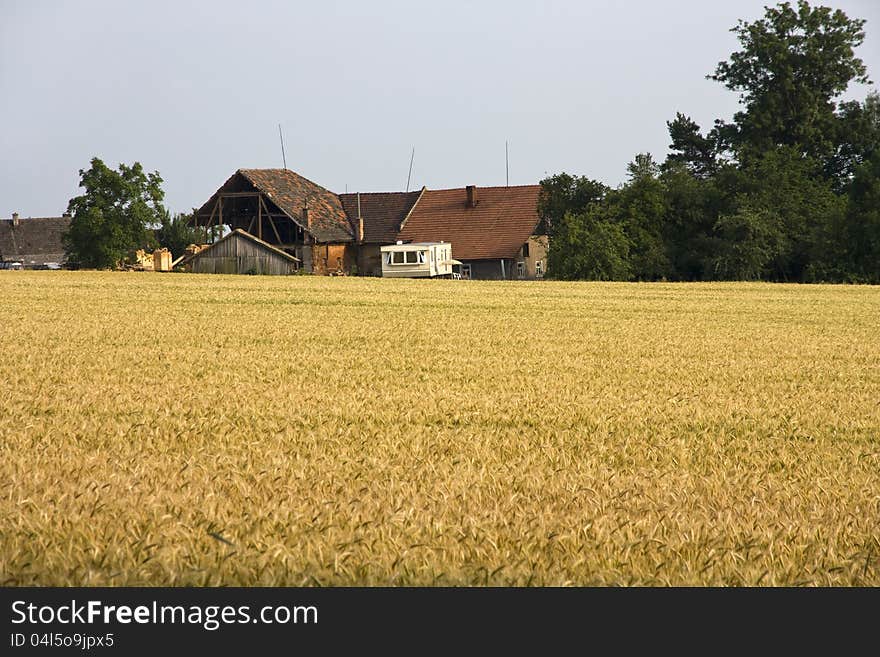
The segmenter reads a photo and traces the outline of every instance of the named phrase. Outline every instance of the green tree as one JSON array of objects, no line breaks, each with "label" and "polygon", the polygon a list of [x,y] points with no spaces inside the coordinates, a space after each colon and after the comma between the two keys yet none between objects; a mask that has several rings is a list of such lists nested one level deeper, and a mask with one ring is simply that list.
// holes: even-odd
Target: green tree
[{"label": "green tree", "polygon": [[172,217],[166,209],[162,214],[161,224],[155,232],[156,239],[160,246],[167,248],[174,257],[180,257],[189,244],[199,244],[203,241],[204,235],[203,231],[190,225],[192,214],[177,213]]},{"label": "green tree", "polygon": [[592,204],[600,202],[608,192],[608,188],[600,182],[581,176],[571,175],[563,172],[556,175],[548,177],[540,182],[541,188],[538,201],[538,215],[541,220],[540,230],[551,236],[555,234],[555,228],[567,213],[581,213],[588,209]]},{"label": "green tree", "polygon": [[718,248],[718,239],[714,226],[721,212],[727,211],[725,195],[719,190],[717,182],[730,176],[720,174],[731,167],[722,163],[711,178],[698,177],[685,163],[667,160],[660,176],[667,204],[666,219],[663,223],[662,238],[665,244],[673,277],[677,280],[701,280],[714,278],[713,264]]},{"label": "green tree", "polygon": [[667,127],[671,141],[669,148],[671,152],[667,157],[666,164],[679,163],[684,165],[693,176],[702,179],[710,178],[716,172],[719,156],[718,136],[714,130],[704,137],[699,125],[689,117],[681,113],[677,113],[675,120],[667,122]]},{"label": "green tree", "polygon": [[121,163],[116,171],[109,169],[99,158],[93,157],[89,170],[80,170],[80,186],[85,190],[83,194],[70,200],[67,211],[72,215],[70,226],[63,237],[68,259],[82,267],[97,268],[115,267],[139,248],[148,248],[153,241],[148,226],[160,224],[165,212],[162,202],[165,197],[161,187],[162,180],[158,172],[146,173],[137,161],[131,167]]},{"label": "green tree", "polygon": [[[754,221],[770,222],[759,232],[766,236],[773,236],[773,245],[763,278],[779,281],[803,282],[811,279],[810,271],[820,253],[817,247],[827,226],[834,224],[845,210],[845,199],[834,193],[830,182],[815,176],[815,164],[793,147],[779,147],[742,166],[733,183],[737,188],[736,208],[733,214],[748,211]],[[720,236],[729,243],[729,233]]]},{"label": "green tree", "polygon": [[857,168],[870,159],[876,152],[880,151],[880,94],[873,92],[868,94],[864,102],[852,101],[841,104],[838,112],[837,135],[835,140],[836,148],[826,163],[826,176],[834,182],[836,191],[845,192]]},{"label": "green tree", "polygon": [[864,62],[853,53],[864,40],[864,20],[848,18],[844,12],[824,7],[812,7],[804,0],[799,0],[795,8],[788,2],[767,8],[763,18],[750,23],[740,20],[733,29],[742,47],[725,61],[719,63],[710,78],[724,84],[728,89],[739,92],[743,110],[735,114],[733,125],[721,126],[739,159],[744,160],[780,146],[793,146],[822,166],[837,152],[838,121],[836,100],[852,81],[868,83]]},{"label": "green tree", "polygon": [[629,280],[632,276],[632,269],[629,263],[629,242],[621,225],[604,217],[604,207],[595,203],[590,208],[579,213],[568,212],[557,222],[554,237],[549,243],[548,260],[548,272],[554,278],[565,280]]},{"label": "green tree", "polygon": [[875,152],[870,159],[856,169],[849,195],[847,214],[845,223],[838,233],[843,235],[845,243],[846,261],[849,265],[848,280],[870,283],[880,283],[880,152]]},{"label": "green tree", "polygon": [[668,200],[662,183],[659,178],[660,169],[649,152],[637,155],[628,166],[629,182],[607,198],[611,213],[621,224],[630,244],[630,262],[634,277],[640,280],[655,280],[672,277],[673,273],[663,237],[668,211]]},{"label": "green tree", "polygon": [[780,221],[771,211],[761,208],[752,208],[745,199],[742,207],[732,215],[722,215],[715,224],[715,229],[719,234],[722,246],[714,260],[714,277],[723,280],[756,280],[766,276],[769,265],[783,251],[784,237],[779,227]]}]

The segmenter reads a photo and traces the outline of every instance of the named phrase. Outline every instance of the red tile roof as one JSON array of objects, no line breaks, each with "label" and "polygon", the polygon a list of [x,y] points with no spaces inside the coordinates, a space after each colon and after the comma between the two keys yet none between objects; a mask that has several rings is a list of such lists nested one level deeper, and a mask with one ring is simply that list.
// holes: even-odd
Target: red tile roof
[{"label": "red tile roof", "polygon": [[440,190],[425,190],[396,239],[417,242],[447,241],[452,243],[453,258],[462,260],[514,258],[538,225],[537,204],[540,185],[503,187],[476,187],[476,207],[467,206],[467,188]]},{"label": "red tile roof", "polygon": [[[283,212],[293,221],[309,231],[318,242],[350,242],[353,238],[351,228],[339,197],[325,188],[287,169],[239,169],[202,207],[197,213],[200,219],[211,215],[218,193],[240,189],[242,179],[263,193]],[[308,202],[311,229],[306,227],[303,220],[303,209]]]},{"label": "red tile roof", "polygon": [[[364,243],[393,244],[397,239],[398,229],[418,199],[422,191],[407,192],[360,193],[360,210],[364,223]],[[354,193],[339,194],[354,234],[356,234],[358,222],[358,194]]]}]

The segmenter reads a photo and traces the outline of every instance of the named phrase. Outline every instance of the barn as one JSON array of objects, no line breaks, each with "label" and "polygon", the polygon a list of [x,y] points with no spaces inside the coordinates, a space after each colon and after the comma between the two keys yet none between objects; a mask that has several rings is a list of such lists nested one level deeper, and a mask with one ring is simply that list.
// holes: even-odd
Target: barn
[{"label": "barn", "polygon": [[203,249],[182,260],[179,264],[182,268],[197,273],[284,275],[295,273],[300,263],[297,258],[279,249],[240,229],[236,229]]},{"label": "barn", "polygon": [[193,214],[193,225],[204,229],[206,241],[212,227],[219,227],[233,231],[238,229],[255,236],[261,243],[270,245],[297,258],[306,272],[318,274],[340,273],[350,271],[356,261],[356,241],[353,228],[338,196],[325,188],[287,169],[239,169]]}]

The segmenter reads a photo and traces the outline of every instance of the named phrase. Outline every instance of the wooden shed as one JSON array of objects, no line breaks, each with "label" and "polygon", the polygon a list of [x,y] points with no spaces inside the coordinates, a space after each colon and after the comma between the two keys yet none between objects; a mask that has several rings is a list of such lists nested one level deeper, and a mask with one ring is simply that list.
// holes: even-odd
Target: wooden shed
[{"label": "wooden shed", "polygon": [[252,274],[277,275],[286,275],[294,273],[298,269],[299,259],[263,241],[243,230],[237,228],[219,240],[182,261],[180,265],[195,273]]}]

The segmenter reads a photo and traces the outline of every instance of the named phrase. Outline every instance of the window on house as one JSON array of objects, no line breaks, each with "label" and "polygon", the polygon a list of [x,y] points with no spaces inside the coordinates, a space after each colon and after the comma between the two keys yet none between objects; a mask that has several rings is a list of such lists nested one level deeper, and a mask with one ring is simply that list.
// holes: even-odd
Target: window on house
[{"label": "window on house", "polygon": [[518,278],[524,278],[525,274],[525,263],[523,262],[517,262],[517,274]]},{"label": "window on house", "polygon": [[529,256],[529,246],[528,242],[524,244],[522,248],[522,254],[524,258],[528,258]]},{"label": "window on house", "polygon": [[461,264],[461,277],[468,280],[471,276],[471,264]]},{"label": "window on house", "polygon": [[391,262],[394,264],[404,264],[405,260],[405,252],[401,251],[392,252],[392,258]]},{"label": "window on house", "polygon": [[539,260],[535,262],[535,273],[536,277],[542,277],[543,275],[543,262]]},{"label": "window on house", "polygon": [[387,252],[383,254],[383,262],[390,265],[392,262],[392,252]]}]

